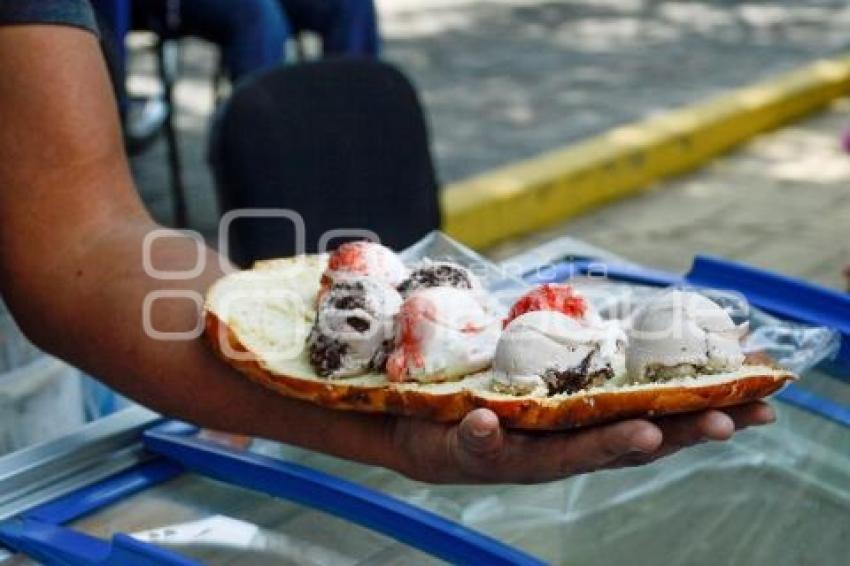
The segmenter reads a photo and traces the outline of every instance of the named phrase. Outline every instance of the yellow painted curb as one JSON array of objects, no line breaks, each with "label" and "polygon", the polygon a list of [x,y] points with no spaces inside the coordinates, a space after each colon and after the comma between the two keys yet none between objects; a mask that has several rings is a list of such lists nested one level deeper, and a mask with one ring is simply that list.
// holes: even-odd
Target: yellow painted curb
[{"label": "yellow painted curb", "polygon": [[640,122],[617,128],[596,137],[447,186],[443,192],[444,230],[466,244],[479,248],[551,225],[605,203],[638,192],[655,180],[691,169],[759,133],[776,127],[824,106],[834,99],[850,93],[850,56],[816,62],[770,80]]}]

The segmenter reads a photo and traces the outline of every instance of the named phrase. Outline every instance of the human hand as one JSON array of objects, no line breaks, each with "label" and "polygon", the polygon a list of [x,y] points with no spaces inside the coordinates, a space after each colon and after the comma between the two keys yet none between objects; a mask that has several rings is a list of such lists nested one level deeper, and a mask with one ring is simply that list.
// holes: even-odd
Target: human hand
[{"label": "human hand", "polygon": [[756,402],[734,407],[663,417],[654,420],[634,419],[573,431],[534,433],[503,429],[496,414],[486,409],[473,410],[457,425],[448,425],[413,419],[399,419],[393,423],[393,443],[400,456],[400,471],[414,479],[436,483],[535,483],[551,481],[592,471],[646,464],[674,453],[682,448],[703,442],[728,440],[737,431],[751,426],[769,424],[775,420],[775,412],[766,402]]}]

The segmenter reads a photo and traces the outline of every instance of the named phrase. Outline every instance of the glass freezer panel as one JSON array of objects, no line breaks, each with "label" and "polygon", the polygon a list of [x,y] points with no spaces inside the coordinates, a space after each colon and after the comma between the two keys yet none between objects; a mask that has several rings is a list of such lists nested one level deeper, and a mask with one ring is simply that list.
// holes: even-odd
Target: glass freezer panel
[{"label": "glass freezer panel", "polygon": [[[847,429],[823,418],[781,403],[775,403],[779,419],[776,425],[742,432],[730,443],[708,443],[646,467],[597,473],[541,486],[476,487],[440,487],[411,482],[395,474],[285,447],[277,449],[287,458],[358,481],[444,515],[554,563],[603,564],[622,563],[655,565],[659,563],[710,565],[732,562],[747,564],[843,564],[850,547],[850,436]],[[812,371],[803,381],[807,388],[829,395],[834,400],[847,403],[850,391],[847,384]],[[271,444],[261,448],[271,453]]]},{"label": "glass freezer panel", "polygon": [[208,564],[249,565],[275,564],[352,564],[410,562],[421,564],[439,563],[428,556],[386,537],[328,515],[250,491],[191,474],[185,475],[127,499],[100,512],[75,522],[71,526],[80,531],[106,539],[118,532],[128,533],[149,542],[160,545]]},{"label": "glass freezer panel", "polygon": [[[479,530],[554,563],[603,564],[713,564],[724,563],[795,565],[803,563],[841,564],[850,546],[850,435],[845,427],[778,402],[779,422],[773,426],[742,432],[733,442],[705,444],[649,466],[597,473],[539,486],[434,486],[411,481],[395,473],[273,443],[257,441],[252,450],[304,464],[388,493]],[[117,531],[129,532],[212,564],[312,563],[331,564],[383,563],[429,563],[435,560],[393,540],[319,512],[193,475],[185,475],[75,523],[74,527],[104,538]],[[803,381],[821,389],[829,388],[836,398],[847,393],[848,385],[813,373]]]}]

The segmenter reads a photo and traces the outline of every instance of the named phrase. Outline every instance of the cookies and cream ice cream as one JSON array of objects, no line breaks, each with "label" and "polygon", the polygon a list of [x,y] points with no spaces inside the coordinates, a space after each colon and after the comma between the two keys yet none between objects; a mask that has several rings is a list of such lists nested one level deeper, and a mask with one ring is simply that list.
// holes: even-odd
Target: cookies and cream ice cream
[{"label": "cookies and cream ice cream", "polygon": [[570,316],[558,310],[532,310],[516,317],[508,323],[498,343],[493,364],[493,389],[505,394],[548,396],[564,393],[568,394],[605,383],[624,373],[626,335],[616,321],[586,320]]},{"label": "cookies and cream ice cream", "polygon": [[386,364],[386,369],[389,379],[396,382],[409,381],[432,382],[449,380],[482,370],[490,366],[500,333],[500,321],[486,310],[476,295],[469,290],[452,287],[432,287],[418,290],[406,298],[397,317],[396,345]]},{"label": "cookies and cream ice cream", "polygon": [[397,254],[385,246],[369,241],[356,241],[342,244],[330,255],[327,268],[323,276],[323,285],[326,289],[335,281],[351,277],[365,276],[381,282],[392,287],[397,287],[408,277],[408,271]]},{"label": "cookies and cream ice cream", "polygon": [[410,274],[398,287],[399,292],[406,298],[418,290],[437,287],[449,287],[483,294],[483,288],[478,278],[467,268],[455,263],[444,261],[434,261],[426,259],[411,270]]},{"label": "cookies and cream ice cream", "polygon": [[634,382],[656,382],[682,377],[735,371],[741,368],[744,361],[740,340],[747,330],[747,324],[736,326],[727,312],[712,300],[698,293],[675,290],[664,293],[645,304],[634,316],[629,333],[629,345],[626,362],[629,379]]},{"label": "cookies and cream ice cream", "polygon": [[358,375],[372,370],[383,371],[387,356],[394,342],[394,319],[402,303],[401,297],[393,287],[367,277],[352,276],[334,282],[320,300],[315,322],[307,341],[310,362],[318,374],[324,377],[336,378]]}]

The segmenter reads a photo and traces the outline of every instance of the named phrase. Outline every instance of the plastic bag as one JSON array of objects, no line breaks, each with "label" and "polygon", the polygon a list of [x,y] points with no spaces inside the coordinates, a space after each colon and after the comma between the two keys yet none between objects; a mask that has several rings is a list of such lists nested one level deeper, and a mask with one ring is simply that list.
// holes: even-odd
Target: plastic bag
[{"label": "plastic bag", "polygon": [[[743,296],[731,290],[707,289],[691,289],[707,296],[722,306],[736,323],[749,322],[750,331],[743,343],[745,352],[762,351],[783,367],[801,375],[837,353],[840,345],[840,334],[832,329],[795,323],[779,319],[749,305]],[[530,287],[521,277],[528,272],[546,273],[547,263],[532,265],[528,258],[536,258],[544,261],[553,254],[557,260],[575,257],[588,258],[587,253],[604,253],[607,260],[618,257],[575,240],[563,238],[546,245],[550,250],[549,254],[531,253],[496,264],[440,232],[434,232],[403,252],[402,257],[406,263],[413,264],[425,258],[453,261],[471,269],[506,308]],[[570,283],[594,304],[598,311],[606,318],[625,320],[644,302],[654,295],[666,291],[662,289],[617,282],[596,276],[572,279]],[[552,246],[560,242],[560,248]]]}]

